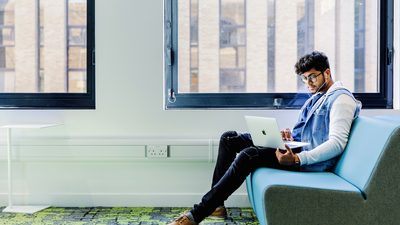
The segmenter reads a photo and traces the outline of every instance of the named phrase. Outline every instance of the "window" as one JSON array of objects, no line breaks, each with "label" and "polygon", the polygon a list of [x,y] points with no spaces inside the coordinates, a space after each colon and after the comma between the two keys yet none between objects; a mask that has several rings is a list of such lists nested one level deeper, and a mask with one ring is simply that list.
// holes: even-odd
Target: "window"
[{"label": "window", "polygon": [[294,65],[299,57],[315,49],[325,52],[329,58],[334,81],[339,80],[354,93],[355,97],[363,102],[363,108],[392,108],[392,85],[393,67],[392,63],[393,29],[393,0],[378,1],[374,0],[354,0],[350,2],[326,0],[256,0],[252,1],[242,0],[165,0],[165,105],[167,109],[184,108],[300,108],[308,96],[306,88],[294,72]]},{"label": "window", "polygon": [[94,60],[94,0],[0,0],[0,108],[56,109],[90,109],[95,107],[94,78],[95,73]]}]

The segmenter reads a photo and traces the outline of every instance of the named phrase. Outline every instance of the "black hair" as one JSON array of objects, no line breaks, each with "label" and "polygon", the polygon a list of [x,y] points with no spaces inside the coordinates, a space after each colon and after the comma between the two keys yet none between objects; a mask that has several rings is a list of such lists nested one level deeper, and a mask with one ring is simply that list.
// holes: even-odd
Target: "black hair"
[{"label": "black hair", "polygon": [[322,52],[316,51],[314,51],[301,57],[295,65],[295,70],[296,74],[300,75],[312,69],[323,72],[327,69],[330,68],[329,63],[328,57]]}]

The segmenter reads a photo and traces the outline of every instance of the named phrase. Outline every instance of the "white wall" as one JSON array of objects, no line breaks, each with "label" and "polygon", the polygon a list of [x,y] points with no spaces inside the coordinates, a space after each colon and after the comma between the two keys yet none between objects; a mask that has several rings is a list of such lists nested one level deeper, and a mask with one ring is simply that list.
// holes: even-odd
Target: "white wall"
[{"label": "white wall", "polygon": [[[0,111],[0,123],[15,122],[63,122],[62,126],[37,130],[13,130],[13,140],[15,145],[13,158],[16,162],[13,166],[15,201],[21,204],[51,204],[57,206],[90,206],[95,205],[112,206],[189,206],[198,201],[203,193],[209,189],[213,169],[218,137],[225,130],[245,130],[243,115],[261,115],[278,117],[281,127],[291,127],[297,115],[297,110],[279,111],[231,110],[187,110],[163,111],[163,66],[162,62],[163,46],[163,9],[162,0],[148,1],[113,0],[111,5],[107,0],[96,0],[96,110],[56,110],[52,111],[10,110]],[[7,205],[7,169],[5,147],[5,133],[3,128],[0,139],[0,205]],[[151,160],[144,158],[144,145],[154,143],[171,145],[171,158],[164,160]],[[228,205],[239,206],[248,205],[245,189],[242,187],[230,200]],[[362,115],[393,114],[400,114],[397,110],[364,110]]]}]

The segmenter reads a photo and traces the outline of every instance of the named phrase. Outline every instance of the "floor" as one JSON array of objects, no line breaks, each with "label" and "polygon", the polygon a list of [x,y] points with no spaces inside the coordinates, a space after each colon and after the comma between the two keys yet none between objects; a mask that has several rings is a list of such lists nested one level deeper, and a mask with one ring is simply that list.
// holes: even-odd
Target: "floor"
[{"label": "floor", "polygon": [[[180,208],[160,207],[152,208],[148,207],[144,208],[134,207],[135,208],[125,207],[91,207],[81,208],[77,207],[69,208],[64,208],[52,207],[33,214],[7,213],[3,213],[1,212],[4,207],[0,207],[0,224],[15,225],[65,225],[121,225],[164,225],[171,221],[181,213],[188,210],[188,208]],[[224,219],[207,218],[200,225],[257,225],[259,224],[251,208],[228,208],[228,217]]]}]

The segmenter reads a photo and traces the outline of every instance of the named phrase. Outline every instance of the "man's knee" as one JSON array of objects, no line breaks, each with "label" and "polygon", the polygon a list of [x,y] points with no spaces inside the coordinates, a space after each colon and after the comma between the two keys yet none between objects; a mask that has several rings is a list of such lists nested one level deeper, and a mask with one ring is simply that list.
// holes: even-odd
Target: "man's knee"
[{"label": "man's knee", "polygon": [[222,134],[220,139],[223,140],[227,140],[227,139],[229,140],[230,138],[238,136],[237,132],[235,131],[227,131]]},{"label": "man's knee", "polygon": [[256,148],[254,147],[249,147],[247,148],[246,148],[238,154],[233,164],[233,168],[238,171],[242,171],[242,173],[248,174],[252,172],[256,167],[255,163],[257,160],[258,155],[259,155]]}]

